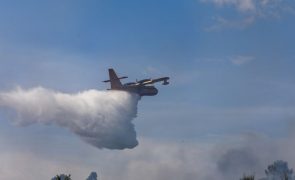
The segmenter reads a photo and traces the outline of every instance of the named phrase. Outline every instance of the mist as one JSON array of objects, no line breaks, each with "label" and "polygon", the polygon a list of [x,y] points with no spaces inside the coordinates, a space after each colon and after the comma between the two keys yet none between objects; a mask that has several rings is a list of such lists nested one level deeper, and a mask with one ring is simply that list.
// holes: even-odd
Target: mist
[{"label": "mist", "polygon": [[25,89],[18,87],[10,91],[4,92],[0,92],[0,109],[6,114],[8,118],[14,125],[21,126],[26,126],[38,123],[46,125],[55,125],[67,129],[78,136],[84,141],[98,148],[118,149],[133,148],[139,144],[136,138],[136,132],[132,120],[137,116],[137,106],[139,99],[138,95],[122,91],[103,91],[93,90],[93,89],[71,94],[59,92],[41,87],[37,87],[29,89]]}]

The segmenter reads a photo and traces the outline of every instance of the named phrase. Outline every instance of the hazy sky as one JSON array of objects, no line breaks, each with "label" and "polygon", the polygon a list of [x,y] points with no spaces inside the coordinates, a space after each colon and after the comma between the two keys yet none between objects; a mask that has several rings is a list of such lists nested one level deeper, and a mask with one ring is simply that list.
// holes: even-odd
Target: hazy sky
[{"label": "hazy sky", "polygon": [[143,1],[127,0],[123,1],[103,0],[73,1],[65,0],[39,1],[29,0],[25,1],[16,0],[12,1],[1,1],[0,14],[0,90],[4,91],[20,86],[27,88],[39,86],[70,93],[91,89],[105,90],[109,86],[100,82],[108,78],[107,68],[113,67],[119,75],[130,76],[123,82],[133,81],[137,79],[164,76],[170,76],[170,86],[157,85],[160,94],[153,97],[143,97],[138,106],[138,116],[134,121],[140,145],[133,150],[100,150],[90,146],[66,130],[54,126],[32,125],[24,128],[13,126],[5,115],[0,115],[0,172],[2,179],[15,180],[20,178],[31,179],[48,179],[58,173],[72,173],[74,179],[86,178],[91,171],[97,171],[102,180],[120,179],[124,180],[167,179],[180,180],[211,179],[217,176],[226,179],[236,179],[246,171],[263,177],[263,168],[275,160],[282,159],[289,161],[290,166],[295,168],[295,160],[291,146],[294,150],[295,84],[295,35],[295,1],[291,0],[174,0],[170,1],[156,0]]}]

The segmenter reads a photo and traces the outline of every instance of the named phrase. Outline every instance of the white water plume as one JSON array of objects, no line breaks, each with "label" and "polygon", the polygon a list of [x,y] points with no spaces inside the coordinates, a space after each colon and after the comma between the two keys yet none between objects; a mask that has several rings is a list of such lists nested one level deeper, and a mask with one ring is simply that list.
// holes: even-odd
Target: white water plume
[{"label": "white water plume", "polygon": [[138,143],[136,137],[136,133],[132,121],[136,116],[139,97],[138,95],[122,91],[107,91],[89,90],[73,94],[62,93],[40,87],[25,90],[19,87],[11,91],[5,92],[0,92],[0,107],[6,111],[10,112],[13,111],[15,115],[10,120],[16,125],[24,126],[36,123],[41,123],[47,125],[53,124],[61,127],[66,128],[77,135],[83,140],[92,145],[99,148],[117,149],[134,148]]}]

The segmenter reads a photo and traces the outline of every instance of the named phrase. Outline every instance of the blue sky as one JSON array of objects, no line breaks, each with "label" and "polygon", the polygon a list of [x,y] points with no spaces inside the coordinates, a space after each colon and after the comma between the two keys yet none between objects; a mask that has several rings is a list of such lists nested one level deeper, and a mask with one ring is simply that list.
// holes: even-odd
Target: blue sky
[{"label": "blue sky", "polygon": [[[288,138],[293,129],[295,98],[294,59],[295,25],[294,21],[295,3],[291,0],[282,1],[278,0],[173,0],[168,2],[160,0],[140,1],[131,0],[121,1],[46,1],[2,1],[0,9],[0,89],[4,91],[19,85],[26,88],[41,86],[65,92],[76,92],[88,89],[105,89],[109,86],[100,82],[107,79],[107,68],[114,67],[120,75],[128,75],[130,80],[162,76],[171,76],[171,85],[163,87],[158,85],[160,92],[156,97],[145,97],[139,102],[138,117],[134,120],[140,143],[138,150],[124,152],[93,149],[68,132],[56,127],[37,125],[24,128],[14,127],[2,114],[0,124],[0,153],[5,158],[8,151],[14,152],[21,157],[43,162],[41,166],[52,165],[52,171],[29,169],[38,174],[47,176],[64,166],[64,171],[71,172],[77,177],[87,177],[89,171],[96,170],[104,174],[104,179],[113,179],[124,174],[126,179],[138,179],[143,173],[131,165],[139,159],[143,168],[145,163],[162,164],[156,160],[157,154],[146,152],[145,147],[158,146],[160,150],[178,148],[184,143],[193,144],[197,149],[203,145],[210,147],[221,141],[230,142],[234,139],[239,144],[243,144],[239,137],[249,134],[259,135],[269,139],[274,144],[281,138]],[[10,168],[2,165],[0,171],[5,171],[7,179],[17,179]],[[67,162],[82,162],[85,168],[66,166]],[[19,164],[18,159],[7,158],[6,162],[12,165]],[[129,164],[131,168],[122,173],[119,166],[124,164]],[[151,155],[150,159],[141,158],[141,150]],[[166,176],[155,173],[154,179],[165,179]],[[192,157],[191,149],[187,147],[185,156]],[[100,163],[106,157],[110,158],[114,162]],[[288,156],[290,162],[295,166],[295,159]],[[89,154],[99,157],[94,160]],[[55,151],[52,146],[60,148]],[[83,161],[80,155],[85,156]],[[276,157],[281,157],[279,152]]]}]

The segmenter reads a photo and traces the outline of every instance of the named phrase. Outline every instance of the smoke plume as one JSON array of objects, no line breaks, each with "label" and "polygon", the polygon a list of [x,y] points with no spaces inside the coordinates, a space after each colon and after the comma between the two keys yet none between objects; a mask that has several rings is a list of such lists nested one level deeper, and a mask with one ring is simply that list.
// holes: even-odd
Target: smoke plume
[{"label": "smoke plume", "polygon": [[136,117],[137,111],[137,105],[139,98],[137,95],[122,91],[105,91],[89,90],[73,94],[62,93],[40,87],[25,90],[19,87],[9,92],[0,92],[0,107],[6,111],[4,112],[13,112],[11,120],[15,125],[26,126],[31,124],[38,123],[49,125],[53,124],[67,129],[77,135],[86,142],[98,148],[119,149],[131,148],[135,147],[138,143],[135,130],[131,120]]}]

